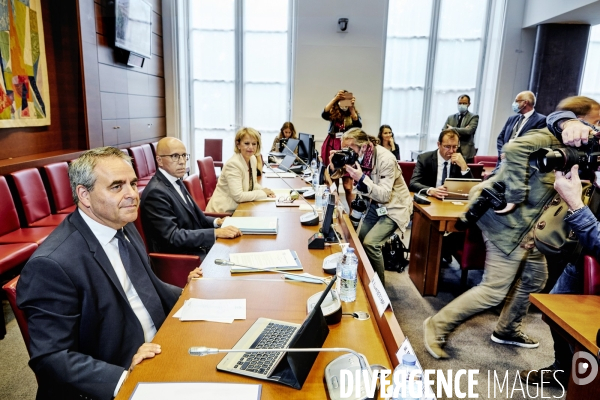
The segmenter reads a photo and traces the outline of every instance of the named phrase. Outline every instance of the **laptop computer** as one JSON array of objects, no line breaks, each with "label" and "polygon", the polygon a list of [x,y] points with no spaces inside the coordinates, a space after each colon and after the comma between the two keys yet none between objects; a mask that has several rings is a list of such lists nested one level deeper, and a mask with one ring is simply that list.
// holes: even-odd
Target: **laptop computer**
[{"label": "laptop computer", "polygon": [[299,139],[295,139],[289,138],[291,139],[287,139],[286,148],[284,146],[283,151],[279,152],[269,152],[269,156],[280,157],[284,157],[291,154],[295,154],[294,153],[299,144]]},{"label": "laptop computer", "polygon": [[302,170],[302,166],[293,166],[294,163],[297,157],[293,154],[289,154],[285,156],[285,157],[279,164],[278,168],[273,168],[273,172],[287,172],[300,173]]},{"label": "laptop computer", "polygon": [[[333,286],[336,279],[335,274],[312,310],[305,319],[302,325],[264,318],[259,318],[233,347],[234,349],[263,348],[321,348],[329,332],[328,327],[322,312],[321,305]],[[249,353],[233,352],[227,354],[217,366],[217,370],[277,382],[297,389],[301,389],[317,357],[318,352],[279,352]]]},{"label": "laptop computer", "polygon": [[472,187],[476,185],[481,182],[481,179],[473,179],[451,178],[447,178],[444,183],[444,185],[448,191],[448,196],[442,201],[467,201],[469,193]]}]

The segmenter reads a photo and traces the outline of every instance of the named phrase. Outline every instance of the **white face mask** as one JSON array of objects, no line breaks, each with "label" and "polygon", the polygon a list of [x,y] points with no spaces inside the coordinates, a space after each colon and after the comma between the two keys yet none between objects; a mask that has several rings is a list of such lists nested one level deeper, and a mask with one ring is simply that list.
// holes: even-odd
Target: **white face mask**
[{"label": "white face mask", "polygon": [[463,104],[458,104],[458,109],[459,113],[463,113],[467,111],[468,107],[467,105]]}]

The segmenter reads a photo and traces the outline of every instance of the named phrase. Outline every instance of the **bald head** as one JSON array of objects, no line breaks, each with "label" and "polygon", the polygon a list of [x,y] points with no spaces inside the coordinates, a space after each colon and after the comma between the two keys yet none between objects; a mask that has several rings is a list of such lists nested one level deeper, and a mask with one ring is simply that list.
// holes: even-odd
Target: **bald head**
[{"label": "bald head", "polygon": [[519,106],[519,113],[524,114],[534,109],[535,104],[536,102],[536,98],[533,92],[529,91],[522,91],[516,96],[515,101]]},{"label": "bald head", "polygon": [[170,137],[165,137],[158,142],[157,147],[157,154],[156,158],[159,167],[174,177],[181,178],[186,174],[187,155],[186,148],[182,141],[176,138]]}]

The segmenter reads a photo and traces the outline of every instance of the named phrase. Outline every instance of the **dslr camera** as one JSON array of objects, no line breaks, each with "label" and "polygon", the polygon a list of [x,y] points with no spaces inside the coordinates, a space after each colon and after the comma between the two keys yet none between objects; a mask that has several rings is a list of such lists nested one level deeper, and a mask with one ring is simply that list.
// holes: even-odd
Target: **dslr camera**
[{"label": "dslr camera", "polygon": [[600,166],[600,142],[598,138],[590,134],[587,144],[583,145],[579,148],[562,146],[557,148],[543,148],[531,154],[531,159],[540,172],[547,173],[556,170],[566,173],[571,169],[573,165],[578,164],[581,175],[583,179],[593,179],[593,172],[598,170]]},{"label": "dslr camera", "polygon": [[484,188],[479,196],[463,216],[455,224],[456,229],[463,231],[467,229],[470,226],[474,224],[491,208],[494,210],[500,210],[506,207],[507,203],[504,195],[506,187],[503,182],[494,182],[492,188]]},{"label": "dslr camera", "polygon": [[331,163],[333,164],[334,168],[339,169],[347,165],[354,165],[358,159],[358,155],[355,151],[350,148],[345,148],[336,152],[332,157]]}]

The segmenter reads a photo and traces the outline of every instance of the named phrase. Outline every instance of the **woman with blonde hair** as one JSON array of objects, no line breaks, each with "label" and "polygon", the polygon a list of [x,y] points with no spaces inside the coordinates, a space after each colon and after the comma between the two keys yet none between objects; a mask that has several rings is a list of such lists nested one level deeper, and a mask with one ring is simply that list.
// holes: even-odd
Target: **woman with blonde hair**
[{"label": "woman with blonde hair", "polygon": [[240,203],[253,201],[275,196],[274,192],[267,188],[263,188],[257,181],[257,170],[262,167],[262,163],[258,167],[256,153],[259,153],[260,145],[260,133],[252,128],[241,128],[236,134],[234,151],[235,153],[224,165],[213,195],[210,200],[206,208],[206,212],[217,213],[232,213]]}]

